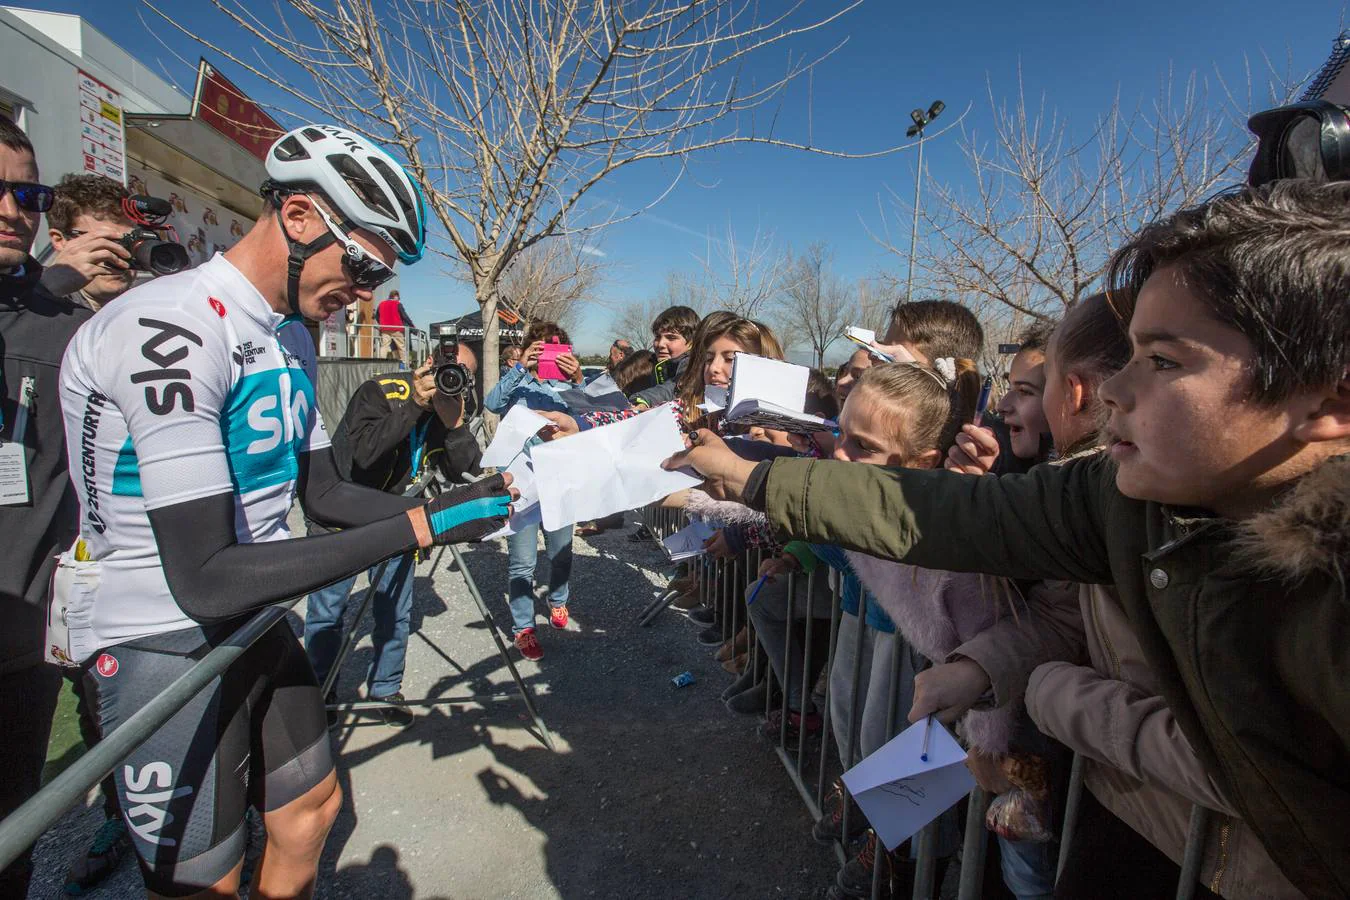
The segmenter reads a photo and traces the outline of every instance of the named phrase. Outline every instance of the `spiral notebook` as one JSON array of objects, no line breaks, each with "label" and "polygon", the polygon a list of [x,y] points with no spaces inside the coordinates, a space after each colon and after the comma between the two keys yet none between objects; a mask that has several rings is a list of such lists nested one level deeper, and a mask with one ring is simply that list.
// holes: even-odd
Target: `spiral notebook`
[{"label": "spiral notebook", "polygon": [[740,352],[735,357],[725,419],[729,424],[760,427],[801,434],[833,430],[836,423],[804,411],[804,407],[810,370],[806,367]]}]

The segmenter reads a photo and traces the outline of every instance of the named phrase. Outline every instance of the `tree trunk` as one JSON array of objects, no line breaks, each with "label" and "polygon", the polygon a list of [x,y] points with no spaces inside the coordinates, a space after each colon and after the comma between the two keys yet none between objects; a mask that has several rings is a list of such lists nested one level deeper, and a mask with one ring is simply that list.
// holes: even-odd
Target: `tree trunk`
[{"label": "tree trunk", "polygon": [[[478,283],[476,290],[476,298],[479,305],[484,327],[484,334],[481,358],[481,377],[485,399],[500,379],[500,361],[499,322],[497,310],[499,296],[496,282],[485,282]],[[483,414],[486,434],[490,437],[494,434],[498,419],[496,415],[484,409]]]}]

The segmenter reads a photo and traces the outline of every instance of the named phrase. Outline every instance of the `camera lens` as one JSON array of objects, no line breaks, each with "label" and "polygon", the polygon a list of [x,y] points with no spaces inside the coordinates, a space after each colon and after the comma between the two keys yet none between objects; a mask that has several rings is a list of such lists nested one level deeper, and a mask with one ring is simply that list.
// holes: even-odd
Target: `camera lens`
[{"label": "camera lens", "polygon": [[458,363],[448,363],[436,368],[434,375],[435,383],[438,391],[444,395],[454,397],[463,394],[469,386],[470,378],[467,368]]}]

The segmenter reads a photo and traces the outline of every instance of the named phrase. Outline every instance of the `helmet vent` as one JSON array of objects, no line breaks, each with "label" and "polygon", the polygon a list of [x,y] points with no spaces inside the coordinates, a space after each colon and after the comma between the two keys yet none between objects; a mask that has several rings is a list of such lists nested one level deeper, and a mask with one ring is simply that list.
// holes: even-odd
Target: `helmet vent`
[{"label": "helmet vent", "polygon": [[294,135],[290,135],[276,145],[273,151],[273,155],[280,160],[287,162],[297,160],[310,158],[308,151]]},{"label": "helmet vent", "polygon": [[374,184],[368,173],[351,157],[339,154],[328,155],[327,160],[361,201],[370,209],[387,218],[395,218],[395,213],[378,185]]}]

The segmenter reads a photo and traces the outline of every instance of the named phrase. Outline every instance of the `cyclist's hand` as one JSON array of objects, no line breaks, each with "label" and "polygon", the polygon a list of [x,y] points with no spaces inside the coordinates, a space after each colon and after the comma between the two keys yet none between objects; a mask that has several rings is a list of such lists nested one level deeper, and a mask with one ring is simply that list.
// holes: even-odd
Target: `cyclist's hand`
[{"label": "cyclist's hand", "polygon": [[425,363],[413,373],[412,399],[417,406],[425,410],[430,408],[437,389],[436,388],[432,361],[429,357]]},{"label": "cyclist's hand", "polygon": [[519,497],[519,492],[510,487],[511,475],[497,474],[472,484],[456,487],[427,502],[423,507],[430,530],[432,545],[439,545],[476,541],[502,528],[511,514],[511,501]]}]

